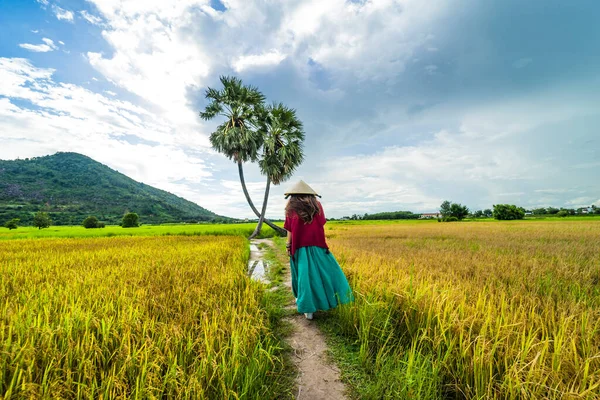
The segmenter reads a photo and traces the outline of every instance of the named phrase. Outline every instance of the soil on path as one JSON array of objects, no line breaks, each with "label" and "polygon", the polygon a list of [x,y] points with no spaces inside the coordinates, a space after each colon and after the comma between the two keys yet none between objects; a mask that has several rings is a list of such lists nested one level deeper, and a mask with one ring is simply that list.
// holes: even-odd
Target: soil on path
[{"label": "soil on path", "polygon": [[[330,362],[328,355],[328,348],[324,337],[314,321],[308,320],[300,313],[287,318],[293,327],[292,332],[285,340],[293,349],[292,360],[297,367],[298,373],[296,380],[297,388],[296,399],[303,400],[345,400],[349,397],[345,396],[346,389],[340,379],[340,370]],[[284,278],[284,285],[291,289],[291,277],[288,264]],[[268,239],[251,241],[256,245],[263,243],[274,246],[273,242]],[[289,309],[297,310],[293,301],[288,305]]]}]

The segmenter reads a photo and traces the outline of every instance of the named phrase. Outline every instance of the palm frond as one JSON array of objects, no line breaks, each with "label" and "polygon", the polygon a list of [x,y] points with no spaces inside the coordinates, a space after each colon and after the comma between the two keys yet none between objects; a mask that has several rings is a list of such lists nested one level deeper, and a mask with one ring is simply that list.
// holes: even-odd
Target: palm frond
[{"label": "palm frond", "polygon": [[291,177],[296,169],[304,161],[303,147],[304,135],[302,122],[297,118],[295,110],[288,107],[281,103],[272,103],[258,114],[258,122],[259,130],[264,137],[263,149],[263,153],[259,162],[259,166],[261,173],[268,176],[274,185],[278,185]]},{"label": "palm frond", "polygon": [[260,149],[263,144],[263,134],[258,128],[258,119],[257,114],[261,112],[265,98],[263,94],[254,86],[244,85],[240,78],[230,76],[221,76],[220,81],[223,86],[221,90],[208,87],[204,96],[211,101],[199,115],[205,120],[209,120],[221,115],[225,116],[225,121],[217,127],[215,131],[211,133],[210,140],[212,147],[219,152],[236,161],[257,161]]}]

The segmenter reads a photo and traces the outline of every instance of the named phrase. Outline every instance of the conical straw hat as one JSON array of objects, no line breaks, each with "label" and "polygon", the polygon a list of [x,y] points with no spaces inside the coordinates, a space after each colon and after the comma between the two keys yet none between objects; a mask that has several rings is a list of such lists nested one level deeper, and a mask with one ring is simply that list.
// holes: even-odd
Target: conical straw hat
[{"label": "conical straw hat", "polygon": [[314,195],[320,197],[309,185],[304,182],[304,181],[301,180],[295,184],[292,188],[285,193],[286,198],[293,194],[305,194]]}]

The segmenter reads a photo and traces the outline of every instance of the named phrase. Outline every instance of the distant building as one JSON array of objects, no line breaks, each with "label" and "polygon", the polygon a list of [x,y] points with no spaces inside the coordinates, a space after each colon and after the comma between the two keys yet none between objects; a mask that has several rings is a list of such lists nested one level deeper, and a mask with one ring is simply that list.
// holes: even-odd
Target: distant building
[{"label": "distant building", "polygon": [[441,216],[442,215],[438,212],[434,213],[423,213],[420,215],[420,219],[429,219],[440,218]]}]

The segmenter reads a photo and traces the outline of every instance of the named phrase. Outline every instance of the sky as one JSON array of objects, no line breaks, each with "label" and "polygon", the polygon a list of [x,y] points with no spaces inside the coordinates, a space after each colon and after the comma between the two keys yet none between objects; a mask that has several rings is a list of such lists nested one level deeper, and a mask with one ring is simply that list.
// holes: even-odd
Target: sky
[{"label": "sky", "polygon": [[[207,105],[204,95],[207,87],[219,87],[219,75],[234,75],[261,90],[269,101],[282,102],[296,110],[305,127],[305,160],[291,180],[271,188],[267,216],[283,217],[284,191],[301,178],[321,194],[326,214],[331,217],[387,211],[435,212],[444,199],[460,203],[474,210],[491,208],[493,204],[508,203],[530,208],[550,206],[569,207],[600,205],[600,77],[600,2],[593,0],[427,0],[0,0],[0,159],[28,158],[66,151],[82,153],[134,179],[183,197],[223,216],[254,217],[243,196],[235,163],[211,149],[208,137],[220,121],[202,121],[197,114]],[[245,164],[245,175],[254,204],[261,205],[266,181],[254,164]]]}]

